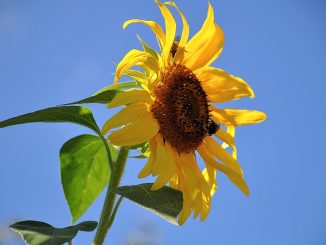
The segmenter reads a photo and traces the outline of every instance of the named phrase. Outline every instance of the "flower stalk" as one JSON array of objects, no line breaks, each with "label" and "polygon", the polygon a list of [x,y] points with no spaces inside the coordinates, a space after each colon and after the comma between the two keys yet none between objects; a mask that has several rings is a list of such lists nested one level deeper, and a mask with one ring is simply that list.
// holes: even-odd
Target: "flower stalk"
[{"label": "flower stalk", "polygon": [[[102,245],[109,230],[114,220],[115,215],[120,204],[122,200],[121,197],[114,207],[116,196],[116,194],[112,191],[119,186],[121,179],[125,166],[129,151],[129,147],[121,147],[119,151],[118,157],[113,170],[110,181],[107,191],[104,203],[101,214],[99,225],[95,236],[92,245]],[[108,156],[110,153],[108,149]]]}]

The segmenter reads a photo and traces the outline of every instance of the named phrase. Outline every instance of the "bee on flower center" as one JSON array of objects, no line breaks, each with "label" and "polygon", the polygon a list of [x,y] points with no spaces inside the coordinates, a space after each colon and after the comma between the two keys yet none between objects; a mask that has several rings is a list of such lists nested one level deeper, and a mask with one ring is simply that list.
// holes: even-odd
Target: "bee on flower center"
[{"label": "bee on flower center", "polygon": [[206,126],[206,130],[208,134],[208,135],[212,136],[211,135],[215,134],[220,127],[220,125],[215,122],[210,118],[209,118]]}]

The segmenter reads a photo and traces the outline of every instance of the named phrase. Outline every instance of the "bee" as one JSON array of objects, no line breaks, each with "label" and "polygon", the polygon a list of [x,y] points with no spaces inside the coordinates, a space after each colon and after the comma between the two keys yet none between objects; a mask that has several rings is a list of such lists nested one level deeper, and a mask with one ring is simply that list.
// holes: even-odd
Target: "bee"
[{"label": "bee", "polygon": [[206,126],[206,130],[209,136],[210,136],[216,133],[217,131],[220,127],[220,125],[215,122],[211,119],[209,118]]},{"label": "bee", "polygon": [[177,51],[181,37],[179,36],[177,36],[174,40],[172,45],[171,48],[170,52],[172,57],[173,59]]}]

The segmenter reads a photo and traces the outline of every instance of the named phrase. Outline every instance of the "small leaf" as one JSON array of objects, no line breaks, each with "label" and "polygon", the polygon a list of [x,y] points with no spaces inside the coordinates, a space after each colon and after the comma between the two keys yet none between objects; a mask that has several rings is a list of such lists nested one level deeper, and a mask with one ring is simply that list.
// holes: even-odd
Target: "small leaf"
[{"label": "small leaf", "polygon": [[160,189],[156,191],[151,191],[152,183],[147,183],[138,185],[130,186],[124,186],[116,188],[114,192],[135,202],[141,206],[147,209],[166,220],[174,224],[178,224],[176,219],[178,215],[182,210],[183,202],[182,192],[179,191],[170,187],[165,186]]},{"label": "small leaf", "polygon": [[[111,172],[108,164],[107,155],[104,144],[99,137],[92,135],[81,135],[67,141],[62,147],[60,151],[60,158],[61,180],[64,192],[72,217],[72,222],[74,222],[81,217],[96,199],[108,183],[110,178]],[[117,157],[117,153],[115,149],[112,145],[109,145],[113,161],[115,161]]]},{"label": "small leaf", "polygon": [[78,101],[66,104],[65,105],[81,104],[88,103],[95,103],[106,104],[112,101],[113,98],[119,93],[120,93],[120,90],[114,89],[109,90],[103,91],[92,96]]},{"label": "small leaf", "polygon": [[100,134],[100,130],[97,125],[90,109],[86,107],[76,106],[60,106],[56,107],[53,107],[18,116],[4,121],[0,122],[0,128],[21,124],[37,122],[69,122],[79,124],[87,127],[91,129]]},{"label": "small leaf", "polygon": [[20,235],[25,242],[29,245],[61,245],[73,239],[79,231],[91,231],[95,230],[97,226],[97,222],[93,221],[86,221],[79,224],[75,226],[71,226],[64,228],[56,228],[46,223],[38,221],[26,220],[27,221],[22,221],[14,224],[10,226],[12,230]]}]

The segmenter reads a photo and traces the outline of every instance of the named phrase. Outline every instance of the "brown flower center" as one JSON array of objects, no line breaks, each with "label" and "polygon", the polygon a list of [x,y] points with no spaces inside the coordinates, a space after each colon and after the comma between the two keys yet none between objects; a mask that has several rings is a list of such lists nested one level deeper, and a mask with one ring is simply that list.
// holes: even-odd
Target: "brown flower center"
[{"label": "brown flower center", "polygon": [[155,87],[154,91],[156,98],[152,105],[151,110],[155,118],[158,122],[160,126],[160,132],[163,136],[164,140],[166,140],[180,153],[187,153],[195,150],[200,145],[207,134],[211,134],[212,130],[212,123],[218,128],[219,125],[209,119],[209,114],[207,96],[195,74],[185,66],[177,64],[173,64],[161,74],[161,82]]}]

